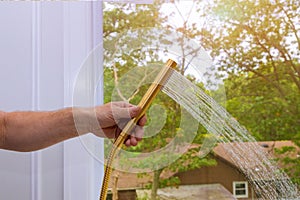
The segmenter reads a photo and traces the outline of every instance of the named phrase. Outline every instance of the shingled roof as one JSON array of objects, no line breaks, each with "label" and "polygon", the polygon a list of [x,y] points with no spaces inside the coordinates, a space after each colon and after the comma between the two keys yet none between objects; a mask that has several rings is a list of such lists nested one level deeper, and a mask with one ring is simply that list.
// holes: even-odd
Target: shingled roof
[{"label": "shingled roof", "polygon": [[[142,178],[138,177],[138,175],[134,173],[129,173],[117,171],[113,171],[112,178],[118,176],[118,188],[142,188],[147,184],[151,182],[151,177],[147,176]],[[291,141],[265,141],[261,142],[257,142],[257,147],[260,148],[267,153],[272,157],[280,157],[285,155],[279,155],[274,153],[275,149],[277,149],[281,148],[285,146],[291,146],[295,148],[296,150],[295,152],[289,153],[289,156],[293,158],[299,157],[300,151],[299,147],[296,145]],[[227,154],[226,148],[229,146],[231,147],[235,145],[239,145],[241,143],[219,143],[213,150],[213,154],[227,162],[229,164],[236,167],[234,162],[231,160],[230,155]],[[168,177],[172,176],[172,174],[164,174],[163,177]],[[250,145],[250,143],[245,142],[242,144],[246,146]],[[109,186],[111,189],[112,185],[112,181],[111,180]],[[280,168],[284,164],[279,164]],[[254,165],[251,167],[255,167]]]},{"label": "shingled roof", "polygon": [[[281,158],[285,156],[288,156],[292,158],[296,158],[299,157],[300,153],[300,148],[291,141],[259,141],[261,142],[256,142],[256,144],[257,148],[261,148],[262,151],[266,152],[270,159],[279,158]],[[213,151],[215,155],[216,156],[226,161],[232,165],[237,167],[233,161],[232,161],[231,157],[226,149],[231,148],[233,148],[241,144],[240,142],[235,142],[231,143],[220,143],[215,147],[214,147]],[[287,146],[295,148],[295,151],[286,153],[281,155],[276,153],[275,154],[276,149],[280,149],[283,147],[289,147]],[[248,142],[244,142],[242,143],[243,147],[247,148],[247,146],[253,146],[253,143]],[[285,167],[283,163],[279,162],[279,167]],[[253,163],[253,166],[249,166],[253,168],[257,167]],[[240,156],[241,159],[243,159],[243,156]],[[243,162],[243,160],[240,161]]]}]

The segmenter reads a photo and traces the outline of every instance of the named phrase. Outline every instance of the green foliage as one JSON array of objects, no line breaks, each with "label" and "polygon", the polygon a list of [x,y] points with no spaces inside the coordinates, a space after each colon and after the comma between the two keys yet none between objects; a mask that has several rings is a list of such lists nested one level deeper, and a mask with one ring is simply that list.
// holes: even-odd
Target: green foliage
[{"label": "green foliage", "polygon": [[300,170],[299,165],[300,167],[300,161],[299,157],[300,153],[299,149],[297,150],[298,149],[294,146],[283,146],[285,147],[277,148],[275,150],[275,154],[279,157],[277,161],[277,162],[282,164],[284,166],[283,170],[290,176],[293,182],[299,185],[300,185]]},{"label": "green foliage", "polygon": [[137,200],[149,200],[149,198],[147,194],[146,195],[142,197],[138,197]]},{"label": "green foliage", "polygon": [[190,170],[198,169],[204,166],[213,166],[217,164],[215,160],[212,158],[209,155],[203,158],[200,158],[198,154],[201,146],[197,147],[188,149],[188,151],[179,158],[176,162],[169,165],[167,169],[174,172],[182,172]]},{"label": "green foliage", "polygon": [[150,27],[155,27],[160,26],[165,19],[160,17],[159,10],[159,1],[153,4],[144,5],[138,4],[137,5],[131,4],[122,4],[118,3],[114,4],[106,3],[104,5],[103,22],[103,33],[104,39],[111,39],[117,36],[118,33],[126,32],[126,31],[139,28]]},{"label": "green foliage", "polygon": [[[215,67],[218,71],[217,77],[225,77],[224,86],[226,90],[227,99],[221,99],[222,105],[259,140],[274,140],[293,139],[298,145],[300,140],[300,128],[299,124],[300,108],[300,30],[299,26],[300,0],[289,0],[267,1],[255,0],[251,1],[245,0],[215,0],[208,3],[199,0],[196,4],[199,18],[207,20],[200,26],[185,21],[181,27],[171,27],[181,33],[176,41],[163,41],[167,44],[178,43],[182,50],[182,59],[178,70],[184,75],[187,62],[186,57],[190,54],[193,59],[198,53],[184,44],[184,37],[194,38],[209,51],[213,60],[212,73]],[[142,47],[150,44],[153,37],[146,32],[138,33],[149,36],[144,40],[131,40],[119,34],[135,29],[147,27],[163,27],[167,21],[167,17],[159,14],[160,2],[156,1],[153,5],[141,5],[121,4],[112,6],[107,3],[104,10],[104,21],[105,59],[104,85],[105,89],[105,102],[111,101],[114,89],[118,88],[119,81],[116,81],[116,77],[121,77],[130,70],[147,64],[151,62],[161,62],[157,52],[148,51],[142,48],[135,48],[132,52],[127,50],[138,46]],[[165,147],[174,135],[186,135],[179,128],[180,119],[179,106],[165,94],[159,94],[154,103],[167,108],[164,126],[158,134],[145,139],[136,147],[128,149],[133,152],[150,152]],[[191,149],[164,170],[182,171],[215,164],[213,159],[207,157],[201,159],[194,154],[200,149]],[[155,158],[150,158],[145,162],[135,164],[142,168],[150,168],[155,169],[155,162],[168,162],[178,155],[162,155]],[[299,182],[299,161],[286,156],[284,162],[293,164],[295,171],[291,172],[292,168],[286,169],[289,175],[294,177],[295,182]],[[203,139],[210,134],[200,125],[194,143],[201,145]],[[130,102],[137,104],[148,86],[144,84],[133,96]],[[222,86],[214,91],[206,91],[217,98],[221,96]],[[162,120],[164,115],[150,115],[149,122]],[[121,82],[122,86],[130,86],[133,82]],[[283,155],[293,149],[286,149],[279,152]],[[128,99],[132,94],[121,91]],[[147,75],[135,74],[141,79]],[[196,83],[199,87],[204,88],[203,83]],[[195,77],[189,76],[190,80],[196,81]],[[118,41],[118,51],[116,52],[116,41]],[[168,24],[165,29],[171,28]]]},{"label": "green foliage", "polygon": [[169,187],[177,187],[180,183],[180,181],[178,177],[171,177],[167,179],[160,180],[159,185],[160,188]]},{"label": "green foliage", "polygon": [[239,75],[232,75],[228,77],[225,82],[227,97],[226,107],[229,112],[254,135],[260,140],[287,140],[291,139],[296,140],[296,136],[300,134],[299,120],[298,117],[300,114],[300,95],[293,83],[283,80],[281,86],[287,94],[282,99],[277,92],[269,83],[262,79],[258,78],[250,72],[247,76]]},{"label": "green foliage", "polygon": [[227,94],[226,109],[254,135],[260,140],[272,140],[289,139],[298,140],[300,136],[299,118],[300,114],[300,54],[299,50],[300,44],[300,29],[298,24],[300,13],[300,2],[297,0],[280,1],[216,0],[205,8],[210,18],[206,26],[201,27],[199,38],[207,50],[209,50],[214,61],[214,65],[219,71],[219,75],[225,75],[225,86]]},{"label": "green foliage", "polygon": [[[201,28],[201,34],[199,37],[206,49],[210,51],[214,61],[214,65],[219,71],[219,75],[225,75],[225,85],[227,97],[226,105],[226,109],[259,140],[292,140],[299,145],[300,133],[299,119],[300,113],[300,38],[300,29],[299,25],[300,9],[300,1],[296,0],[283,0],[269,1],[255,0],[251,1],[245,0],[215,0],[206,10],[211,19],[206,26]],[[293,164],[294,172],[292,168],[286,169],[289,175],[298,180],[299,174],[295,172],[299,170],[299,164],[295,165],[296,160],[283,152],[293,150],[291,149],[284,149],[281,153],[286,156],[282,161],[288,163]]]},{"label": "green foliage", "polygon": [[[147,35],[147,39],[141,40],[137,37],[134,41],[121,33],[145,27],[156,27],[161,26],[166,19],[160,16],[158,12],[159,3],[151,5],[127,5],[129,4],[111,6],[107,4],[104,10],[104,26],[105,68],[104,76],[105,96],[105,103],[117,98],[125,100],[130,99],[130,103],[137,104],[150,85],[139,85],[139,81],[143,80],[145,77],[151,80],[151,70],[144,73],[136,70],[134,74],[137,80],[131,81],[121,81],[120,77],[128,76],[131,69],[137,69],[152,62],[164,64],[161,60],[161,56],[157,56],[157,52],[152,51],[142,48],[135,48],[146,46],[151,44],[152,37],[145,28],[142,32],[137,31],[134,33]],[[180,106],[173,100],[163,93],[159,93],[153,104],[159,105],[165,109],[165,113],[158,111],[155,114],[147,113],[148,119],[148,124],[158,122],[165,120],[164,124],[160,131],[152,136],[144,139],[140,142],[138,146],[127,148],[127,151],[144,153],[151,152],[164,148],[176,134],[177,138],[173,142],[179,147],[181,143],[188,139],[183,136],[188,135],[189,127],[182,129],[180,128],[181,118]],[[154,187],[159,185],[160,187],[179,184],[178,178],[174,177],[169,179],[161,180],[158,185],[159,176],[163,171],[171,170],[175,172],[197,168],[202,166],[215,164],[213,160],[208,158],[204,158],[200,159],[196,154],[196,150],[190,150],[182,156],[175,151],[173,152],[162,153],[157,156],[150,156],[140,159],[138,153],[134,153],[130,155],[132,157],[121,156],[120,165],[129,163],[133,167],[149,170],[149,169],[156,170],[153,182]],[[182,48],[187,50],[182,53],[183,58],[179,70],[183,75],[189,62],[185,62],[185,57],[192,53],[192,57],[196,56],[198,52],[185,45],[184,40],[185,34],[178,36],[179,45],[180,43]],[[140,86],[137,90],[133,91],[129,89],[132,85],[136,85]],[[172,45],[174,41],[163,40],[162,43]],[[202,136],[197,135],[196,142],[201,144]],[[206,130],[201,126],[198,130],[199,133],[206,133]],[[165,163],[165,168],[161,169],[156,167],[161,163]],[[189,75],[188,79],[196,81],[195,78]],[[132,162],[131,159],[138,158],[136,162]],[[204,88],[203,84],[197,83],[200,86]],[[184,34],[184,28],[180,31]],[[147,130],[148,126],[145,131],[151,131],[151,129]],[[152,72],[152,76],[156,74]]]}]

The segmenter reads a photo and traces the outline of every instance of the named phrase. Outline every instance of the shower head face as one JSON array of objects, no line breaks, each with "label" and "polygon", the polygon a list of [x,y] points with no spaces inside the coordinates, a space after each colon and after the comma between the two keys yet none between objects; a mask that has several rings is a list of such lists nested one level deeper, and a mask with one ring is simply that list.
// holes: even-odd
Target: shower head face
[{"label": "shower head face", "polygon": [[170,77],[174,69],[176,68],[177,64],[176,62],[170,59],[169,59],[166,64],[160,71],[156,77],[154,81],[150,86],[138,105],[141,109],[141,111],[137,117],[136,118],[135,123],[137,123],[140,118],[144,115],[151,104],[159,92],[166,83]]}]

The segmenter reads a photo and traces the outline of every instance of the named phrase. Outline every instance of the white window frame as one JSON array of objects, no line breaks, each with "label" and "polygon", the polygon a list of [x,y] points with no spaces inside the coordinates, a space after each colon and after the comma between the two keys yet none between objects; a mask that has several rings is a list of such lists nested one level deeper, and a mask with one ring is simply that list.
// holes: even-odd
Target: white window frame
[{"label": "white window frame", "polygon": [[[239,198],[248,198],[248,193],[249,195],[248,190],[248,182],[244,181],[234,181],[233,184],[233,193],[234,197]],[[239,190],[235,187],[239,184],[245,184],[245,188],[244,191],[245,189],[245,194],[243,195],[236,194],[236,190],[237,191]]]}]

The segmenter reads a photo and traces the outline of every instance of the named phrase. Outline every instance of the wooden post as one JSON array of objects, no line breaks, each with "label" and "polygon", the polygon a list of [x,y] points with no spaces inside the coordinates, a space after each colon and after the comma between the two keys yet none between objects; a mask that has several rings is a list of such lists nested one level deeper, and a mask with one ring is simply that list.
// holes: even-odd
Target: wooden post
[{"label": "wooden post", "polygon": [[118,173],[117,171],[113,177],[113,181],[112,194],[112,200],[118,200],[118,191],[117,187],[119,174]]}]

